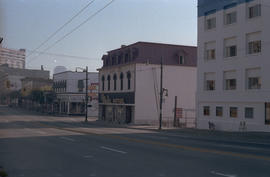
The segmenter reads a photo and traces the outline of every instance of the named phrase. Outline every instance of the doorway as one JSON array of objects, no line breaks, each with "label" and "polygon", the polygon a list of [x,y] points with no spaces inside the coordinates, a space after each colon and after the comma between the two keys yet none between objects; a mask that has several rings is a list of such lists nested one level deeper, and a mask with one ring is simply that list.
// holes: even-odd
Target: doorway
[{"label": "doorway", "polygon": [[128,124],[132,122],[132,107],[131,106],[127,106],[126,109],[126,123]]}]

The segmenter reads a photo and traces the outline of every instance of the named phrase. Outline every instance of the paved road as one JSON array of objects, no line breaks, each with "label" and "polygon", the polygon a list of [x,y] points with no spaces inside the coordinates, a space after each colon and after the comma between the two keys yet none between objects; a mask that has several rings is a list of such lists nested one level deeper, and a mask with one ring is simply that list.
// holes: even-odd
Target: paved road
[{"label": "paved road", "polygon": [[24,111],[12,109],[5,107],[0,107],[0,164],[8,173],[10,177],[89,177],[93,176],[100,177],[206,177],[270,177],[270,134],[244,134],[200,131],[190,130],[169,130],[160,132],[153,130],[131,127],[124,127],[110,126],[91,120],[88,124],[83,123],[83,118],[75,117],[54,117],[38,115]]}]

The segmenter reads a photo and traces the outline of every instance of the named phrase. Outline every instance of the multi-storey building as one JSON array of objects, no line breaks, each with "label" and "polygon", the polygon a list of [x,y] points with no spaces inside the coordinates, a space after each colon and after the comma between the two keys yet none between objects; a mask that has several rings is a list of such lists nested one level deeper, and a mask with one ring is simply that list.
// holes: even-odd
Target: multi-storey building
[{"label": "multi-storey building", "polygon": [[163,122],[171,125],[174,118],[174,111],[175,96],[178,96],[178,107],[193,110],[195,109],[196,72],[197,47],[143,42],[138,42],[133,44],[110,51],[102,57],[103,65],[99,72],[99,119],[112,122],[142,124],[140,123],[155,124],[159,122],[160,79],[161,68],[160,64],[163,57],[163,89],[164,93],[163,108]]},{"label": "multi-storey building", "polygon": [[270,1],[266,0],[228,0],[224,1],[210,0],[198,0],[198,66],[197,101],[197,124],[198,128],[207,129],[214,126],[217,129],[231,131],[245,130],[250,131],[270,131],[270,79],[269,75],[270,59],[269,61],[270,47],[269,43],[270,39],[269,31],[270,29],[270,22],[268,18],[270,15]]},{"label": "multi-storey building", "polygon": [[[13,50],[15,49],[10,49],[2,47],[2,43],[0,46],[0,65],[7,64],[8,64],[9,67],[13,68],[17,68],[24,69],[25,67],[25,49]],[[1,37],[0,41],[2,42],[3,39]]]},{"label": "multi-storey building", "polygon": [[53,75],[53,88],[56,93],[57,97],[55,105],[54,111],[62,114],[75,115],[85,114],[85,89],[88,89],[88,95],[90,98],[88,104],[92,106],[88,108],[88,116],[98,116],[98,110],[97,101],[98,97],[97,93],[98,87],[97,88],[98,82],[98,72],[88,72],[88,86],[86,86],[86,73],[84,72],[65,71],[65,72],[58,73]]}]

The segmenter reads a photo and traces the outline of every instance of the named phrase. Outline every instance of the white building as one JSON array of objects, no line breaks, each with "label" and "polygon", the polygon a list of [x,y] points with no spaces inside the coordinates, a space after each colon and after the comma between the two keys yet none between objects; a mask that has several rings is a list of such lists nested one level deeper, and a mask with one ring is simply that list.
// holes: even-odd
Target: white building
[{"label": "white building", "polygon": [[203,129],[208,129],[210,124],[215,126],[217,130],[236,131],[242,130],[251,131],[270,131],[270,81],[269,72],[270,62],[269,58],[270,52],[270,37],[269,33],[270,29],[270,8],[270,0],[228,0],[224,1],[210,0],[198,0],[198,61],[197,106],[197,127]]},{"label": "white building", "polygon": [[15,49],[10,49],[2,47],[2,42],[3,38],[0,38],[0,65],[7,64],[8,64],[9,67],[13,68],[17,68],[24,69],[25,67],[25,49],[13,50]]},{"label": "white building", "polygon": [[[53,75],[53,82],[54,80],[53,88],[57,95],[57,101],[55,102],[54,111],[61,114],[76,115],[80,115],[85,114],[85,105],[86,73],[82,72],[64,71],[66,72],[58,73]],[[98,116],[98,73],[96,72],[89,72],[88,75],[88,88],[87,86],[89,99],[88,110],[88,115],[94,117]]]},{"label": "white building", "polygon": [[163,115],[163,124],[172,125],[174,120],[174,111],[175,96],[178,96],[178,108],[186,109],[194,121],[195,114],[196,71],[196,47],[174,45],[142,42],[138,42],[128,46],[124,46],[115,50],[109,51],[108,54],[103,56],[103,66],[99,71],[99,119],[111,122],[122,123],[145,124],[150,124],[157,125],[159,121],[160,80],[160,60],[163,56],[163,88],[167,91],[164,92]]}]

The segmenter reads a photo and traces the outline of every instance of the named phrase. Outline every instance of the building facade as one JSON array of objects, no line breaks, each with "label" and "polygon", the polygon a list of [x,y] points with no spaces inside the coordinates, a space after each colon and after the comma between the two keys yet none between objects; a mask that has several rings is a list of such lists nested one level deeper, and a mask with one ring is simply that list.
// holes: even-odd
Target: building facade
[{"label": "building facade", "polygon": [[172,124],[174,112],[173,112],[175,96],[178,96],[178,106],[185,109],[194,110],[195,106],[196,74],[196,47],[183,46],[144,42],[138,42],[127,46],[123,46],[118,49],[110,51],[102,57],[103,63],[103,67],[99,69],[99,119],[101,120],[123,124],[150,124],[157,125],[159,118],[160,77],[160,66],[161,58],[163,58],[163,86],[164,90],[163,119],[163,124]]},{"label": "building facade", "polygon": [[269,44],[270,38],[269,32],[270,28],[270,22],[268,18],[270,15],[269,7],[270,1],[266,0],[228,0],[224,1],[208,0],[198,0],[198,60],[197,107],[197,127],[203,129],[208,129],[210,125],[214,125],[216,129],[230,131],[270,131],[270,79],[268,69],[270,65],[269,56],[270,48]]},{"label": "building facade", "polygon": [[53,75],[53,86],[55,93],[56,91],[57,98],[55,102],[55,106],[54,111],[61,114],[76,115],[80,115],[85,114],[85,89],[88,89],[89,102],[88,109],[88,115],[94,117],[98,115],[97,102],[98,97],[97,92],[98,86],[97,88],[98,82],[98,73],[94,72],[88,72],[88,86],[86,87],[86,72],[82,72],[64,71],[66,72],[58,73]]},{"label": "building facade", "polygon": [[[13,68],[17,68],[24,69],[25,67],[25,57],[26,59],[25,53],[26,53],[25,49],[13,50],[15,49],[10,49],[2,47],[2,44],[0,44],[0,65],[7,64],[9,67]],[[0,41],[2,42],[3,39],[1,37]]]},{"label": "building facade", "polygon": [[46,91],[52,91],[53,82],[54,81],[50,79],[38,78],[27,77],[23,79],[21,79],[22,84],[22,88],[21,90],[22,96],[28,96],[31,92],[31,91],[35,90]]},{"label": "building facade", "polygon": [[28,78],[39,79],[49,79],[49,75],[50,75],[49,71],[41,70],[32,70],[28,69],[12,68],[10,67],[6,64],[0,66],[0,91],[1,89],[0,95],[1,99],[0,102],[2,102],[4,104],[9,104],[9,102],[8,95],[12,92],[20,91],[22,88],[22,79]]}]

